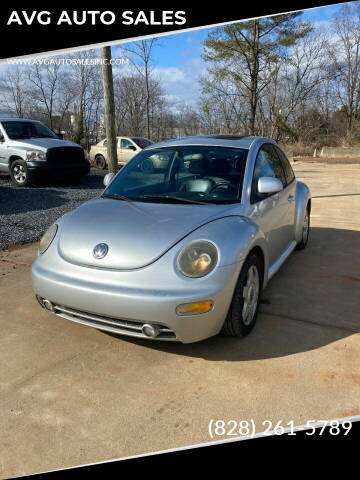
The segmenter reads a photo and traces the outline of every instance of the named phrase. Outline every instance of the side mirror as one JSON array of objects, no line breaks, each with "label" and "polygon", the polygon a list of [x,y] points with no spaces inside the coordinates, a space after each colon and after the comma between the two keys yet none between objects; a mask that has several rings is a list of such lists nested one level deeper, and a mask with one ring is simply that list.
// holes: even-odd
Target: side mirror
[{"label": "side mirror", "polygon": [[115,176],[115,174],[113,173],[109,173],[107,174],[106,174],[103,180],[104,186],[107,187],[111,182]]},{"label": "side mirror", "polygon": [[5,140],[4,136],[1,134],[0,135],[0,143],[3,143]]},{"label": "side mirror", "polygon": [[64,137],[62,133],[58,133],[57,136],[59,139],[63,140]]},{"label": "side mirror", "polygon": [[259,177],[257,188],[259,193],[264,194],[269,194],[278,192],[282,190],[283,190],[283,186],[282,182],[278,179],[273,177],[261,177],[260,179]]},{"label": "side mirror", "polygon": [[127,149],[134,150],[135,152],[136,148],[136,147],[132,145],[127,146]]}]

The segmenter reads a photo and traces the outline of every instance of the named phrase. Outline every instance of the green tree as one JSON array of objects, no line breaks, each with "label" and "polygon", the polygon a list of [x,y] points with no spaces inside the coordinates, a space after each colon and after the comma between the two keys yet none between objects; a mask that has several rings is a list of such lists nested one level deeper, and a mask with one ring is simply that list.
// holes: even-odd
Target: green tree
[{"label": "green tree", "polygon": [[311,30],[310,23],[302,22],[297,17],[302,14],[298,12],[289,14],[247,21],[220,27],[210,33],[204,43],[203,59],[213,65],[209,72],[215,82],[227,78],[233,81],[243,93],[240,95],[241,101],[247,101],[249,113],[248,118],[248,130],[251,135],[256,134],[256,119],[259,101],[261,93],[271,80],[271,70],[279,61],[281,57],[286,58],[288,48],[295,44],[297,40],[307,35]]}]

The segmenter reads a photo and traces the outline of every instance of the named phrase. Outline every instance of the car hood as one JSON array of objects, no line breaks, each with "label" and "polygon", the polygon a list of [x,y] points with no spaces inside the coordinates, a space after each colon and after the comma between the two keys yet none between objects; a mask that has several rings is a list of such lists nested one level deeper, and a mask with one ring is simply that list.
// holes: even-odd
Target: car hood
[{"label": "car hood", "polygon": [[31,138],[26,140],[12,141],[9,145],[10,147],[19,148],[32,149],[36,149],[45,151],[50,148],[59,147],[80,147],[79,145],[73,142],[63,140],[54,138]]},{"label": "car hood", "polygon": [[[72,263],[102,268],[130,270],[145,266],[153,262],[189,233],[210,220],[226,215],[229,205],[193,205],[131,202],[103,198],[89,201],[63,217],[62,224],[59,233],[59,241],[58,246],[60,255],[66,260]],[[100,260],[93,257],[93,248],[100,243],[107,243],[109,252]]]}]

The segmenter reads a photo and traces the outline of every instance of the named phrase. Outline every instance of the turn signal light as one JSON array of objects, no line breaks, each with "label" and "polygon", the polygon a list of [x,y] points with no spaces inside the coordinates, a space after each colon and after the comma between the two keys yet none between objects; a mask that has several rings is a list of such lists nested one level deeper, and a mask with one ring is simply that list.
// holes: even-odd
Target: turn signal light
[{"label": "turn signal light", "polygon": [[206,300],[208,301],[205,301],[179,305],[176,309],[176,313],[179,315],[193,315],[198,314],[205,313],[211,310],[213,306],[213,302],[210,300]]}]

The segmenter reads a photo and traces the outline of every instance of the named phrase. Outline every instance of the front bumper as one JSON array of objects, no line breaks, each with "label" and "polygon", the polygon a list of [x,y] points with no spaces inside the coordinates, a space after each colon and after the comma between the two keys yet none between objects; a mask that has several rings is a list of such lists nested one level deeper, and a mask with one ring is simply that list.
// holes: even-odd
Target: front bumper
[{"label": "front bumper", "polygon": [[[161,280],[159,273],[163,259],[159,259],[155,264],[133,271],[124,271],[102,270],[70,264],[59,257],[50,259],[50,254],[48,262],[40,255],[32,266],[32,279],[35,295],[51,301],[56,314],[67,319],[103,330],[135,337],[148,338],[142,331],[143,324],[157,325],[160,332],[156,340],[177,341],[184,343],[195,342],[219,334],[230,305],[240,267],[238,263],[217,268],[207,278],[190,281],[184,278],[174,279],[170,271],[168,281]],[[195,315],[182,316],[176,315],[176,308],[179,304],[203,301],[212,299],[213,307],[209,312]]]},{"label": "front bumper", "polygon": [[85,161],[81,163],[67,164],[68,163],[60,164],[53,164],[49,162],[41,162],[37,161],[31,162],[27,162],[27,166],[30,176],[35,179],[56,178],[71,178],[80,177],[84,176],[88,174],[90,170],[90,164],[88,160],[83,160]]}]

